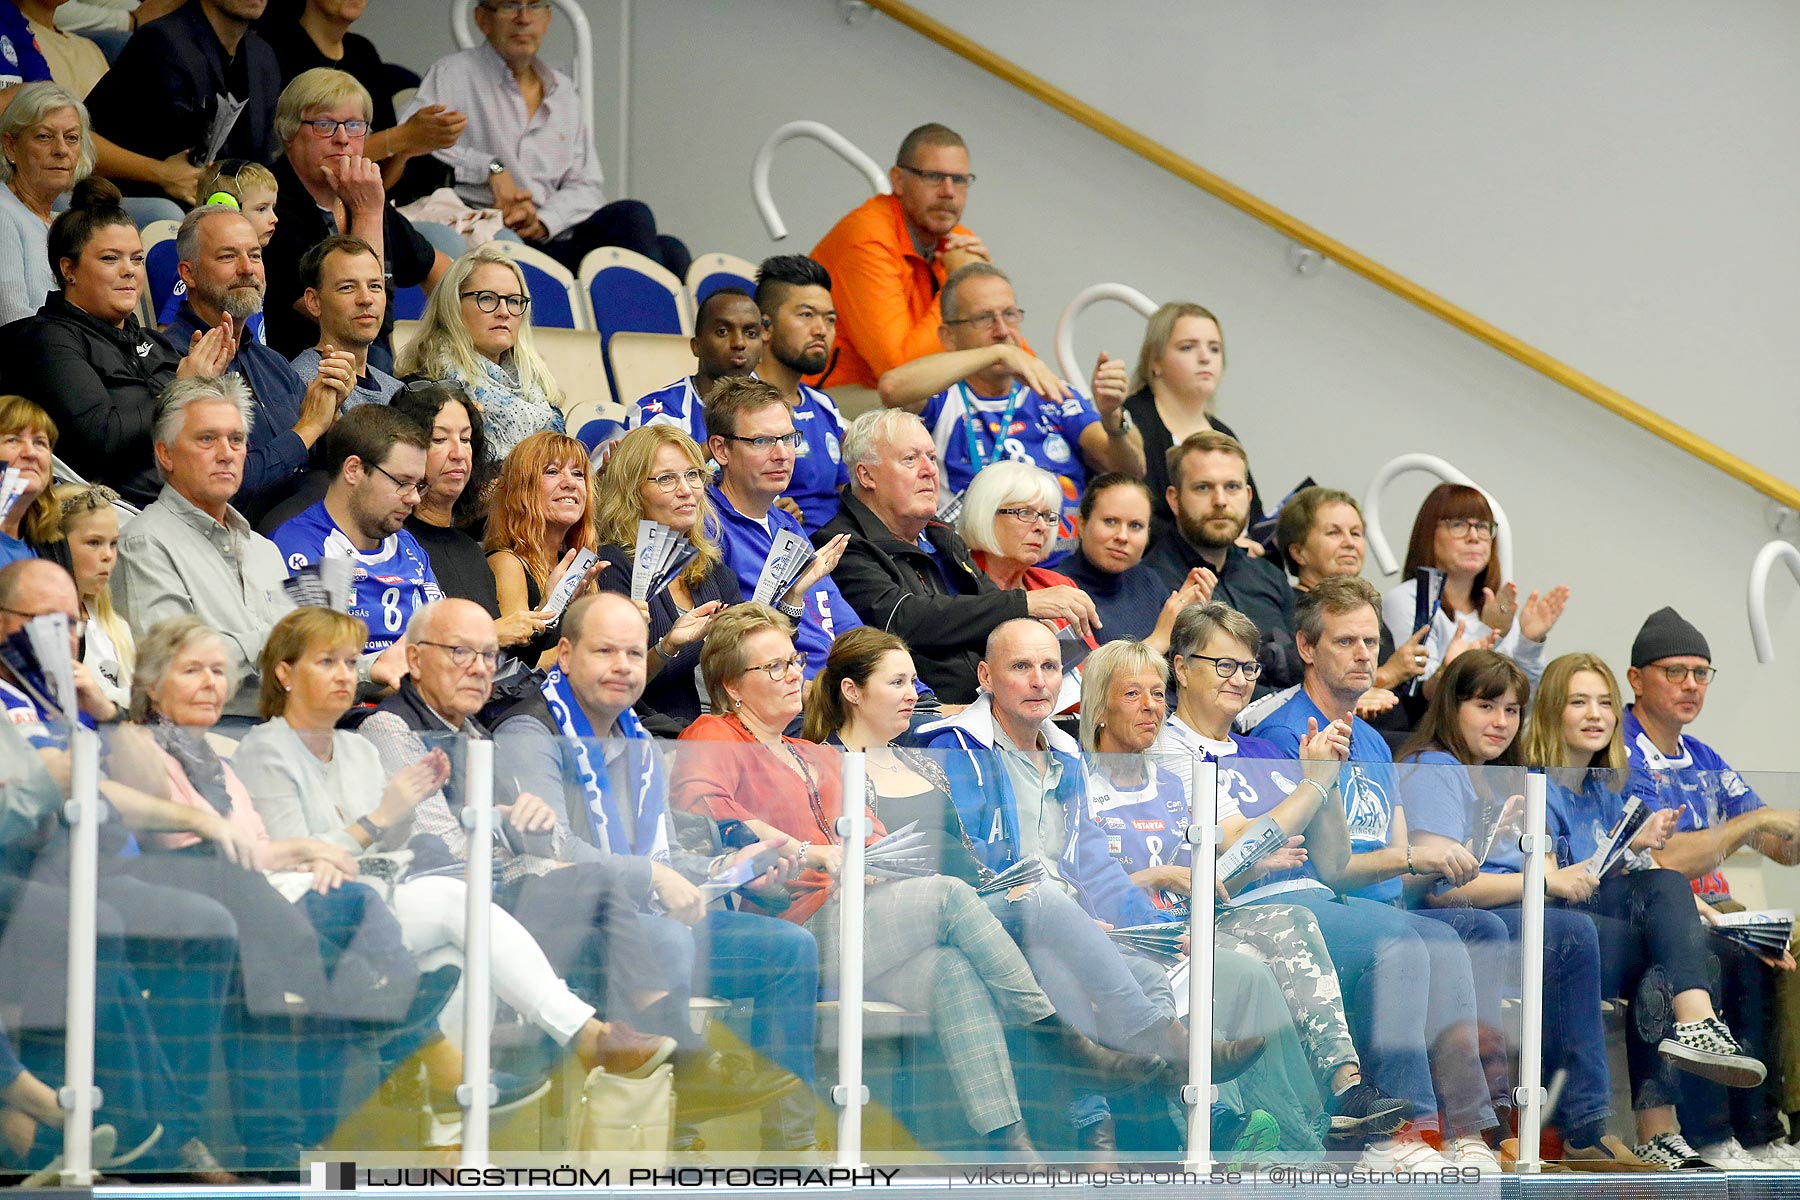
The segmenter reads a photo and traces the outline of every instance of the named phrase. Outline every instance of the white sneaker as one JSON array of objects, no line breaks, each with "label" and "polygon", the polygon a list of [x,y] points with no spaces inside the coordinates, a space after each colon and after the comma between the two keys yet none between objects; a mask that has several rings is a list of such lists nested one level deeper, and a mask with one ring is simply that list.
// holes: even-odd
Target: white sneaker
[{"label": "white sneaker", "polygon": [[1456,1165],[1463,1168],[1475,1167],[1483,1175],[1498,1175],[1503,1173],[1503,1168],[1496,1155],[1480,1136],[1466,1135],[1455,1138],[1449,1149]]},{"label": "white sneaker", "polygon": [[1359,1158],[1358,1167],[1374,1171],[1442,1171],[1458,1165],[1436,1151],[1425,1141],[1414,1139],[1401,1140],[1389,1138],[1371,1142]]},{"label": "white sneaker", "polygon": [[1800,1148],[1778,1139],[1761,1146],[1742,1149],[1745,1156],[1755,1160],[1766,1170],[1800,1170]]},{"label": "white sneaker", "polygon": [[1711,1165],[1724,1170],[1765,1170],[1769,1167],[1760,1160],[1750,1155],[1734,1136],[1721,1141],[1696,1147],[1697,1155]]}]

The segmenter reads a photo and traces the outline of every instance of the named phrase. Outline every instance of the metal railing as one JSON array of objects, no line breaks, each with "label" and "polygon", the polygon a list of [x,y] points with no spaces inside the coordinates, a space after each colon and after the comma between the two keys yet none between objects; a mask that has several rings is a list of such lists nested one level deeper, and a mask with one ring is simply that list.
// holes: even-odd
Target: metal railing
[{"label": "metal railing", "polygon": [[891,189],[887,176],[875,160],[836,130],[820,121],[798,120],[780,126],[772,132],[755,154],[751,170],[751,189],[754,202],[772,239],[778,241],[787,238],[787,229],[779,214],[769,187],[769,176],[775,150],[787,141],[802,138],[818,141],[860,172],[868,182],[874,194],[889,194]]}]

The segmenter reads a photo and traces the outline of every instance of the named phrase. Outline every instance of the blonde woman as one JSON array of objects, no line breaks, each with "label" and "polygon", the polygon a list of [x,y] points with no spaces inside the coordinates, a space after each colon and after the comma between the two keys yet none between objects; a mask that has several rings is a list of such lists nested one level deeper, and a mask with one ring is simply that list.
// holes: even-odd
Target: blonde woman
[{"label": "blonde woman", "polygon": [[642,698],[633,708],[654,735],[676,737],[704,711],[694,677],[702,642],[716,613],[742,600],[739,581],[706,528],[712,523],[706,487],[710,477],[700,446],[683,430],[667,425],[648,425],[632,431],[618,442],[606,470],[607,487],[598,489],[596,523],[600,559],[609,562],[596,579],[599,590],[629,595],[639,521],[652,519],[682,535],[695,547],[695,556],[665,589],[649,599],[650,643],[649,678]]},{"label": "blonde woman", "polygon": [[120,498],[112,489],[99,484],[61,484],[50,493],[50,512],[42,552],[63,562],[73,576],[87,621],[83,660],[94,673],[102,691],[116,706],[128,706],[137,648],[128,624],[113,606],[108,585],[118,559],[119,521],[114,505]]},{"label": "blonde woman", "polygon": [[533,346],[528,318],[531,298],[523,273],[512,260],[490,243],[456,259],[430,297],[417,339],[398,357],[398,374],[457,380],[482,409],[489,461],[503,461],[515,446],[534,433],[566,430],[562,412],[563,393]]}]

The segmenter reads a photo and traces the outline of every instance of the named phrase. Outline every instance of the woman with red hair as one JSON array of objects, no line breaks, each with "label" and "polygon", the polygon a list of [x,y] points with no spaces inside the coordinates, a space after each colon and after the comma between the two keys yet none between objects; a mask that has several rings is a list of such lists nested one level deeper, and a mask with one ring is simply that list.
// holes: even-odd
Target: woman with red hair
[{"label": "woman with red hair", "polygon": [[[580,441],[561,433],[546,431],[526,436],[506,457],[490,497],[484,546],[495,583],[502,618],[520,612],[539,613],[580,550],[599,548],[588,453]],[[556,638],[548,614],[544,614],[544,624],[523,655],[529,661],[533,652],[552,659]]]}]

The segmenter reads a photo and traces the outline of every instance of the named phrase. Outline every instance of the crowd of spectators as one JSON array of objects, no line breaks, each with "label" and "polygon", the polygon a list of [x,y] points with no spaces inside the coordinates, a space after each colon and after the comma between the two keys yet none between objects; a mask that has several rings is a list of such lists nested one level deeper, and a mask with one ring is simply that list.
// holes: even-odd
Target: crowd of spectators
[{"label": "crowd of spectators", "polygon": [[[1380,1169],[1497,1171],[1518,1154],[1502,1007],[1518,975],[1525,873],[1515,829],[1526,767],[1549,772],[1544,1067],[1562,1075],[1556,1151],[1574,1169],[1800,1168],[1800,1025],[1778,984],[1793,958],[1706,935],[1735,905],[1719,865],[1742,846],[1786,866],[1800,861],[1800,818],[1768,807],[1718,753],[1689,734],[1715,673],[1706,637],[1669,607],[1643,622],[1622,690],[1601,657],[1547,648],[1571,590],[1503,578],[1489,497],[1459,484],[1435,488],[1416,515],[1401,583],[1383,596],[1365,581],[1362,515],[1341,479],[1265,502],[1244,445],[1213,411],[1226,359],[1220,318],[1195,302],[1163,305],[1135,357],[1101,354],[1088,380],[1065,381],[1024,342],[1020,301],[992,249],[960,222],[975,179],[966,142],[941,123],[905,135],[883,194],[845,215],[808,255],[779,255],[697,307],[693,374],[638,398],[603,451],[565,429],[566,388],[534,346],[529,280],[508,252],[403,214],[394,201],[438,188],[574,270],[596,246],[626,246],[684,278],[690,257],[639,199],[608,200],[575,82],[541,60],[549,0],[480,0],[481,44],[434,63],[399,109],[403,74],[352,29],[361,0],[125,0],[0,0],[13,71],[0,121],[0,708],[0,1166],[44,1170],[60,1150],[60,945],[71,885],[62,815],[78,724],[105,740],[96,1031],[104,1099],[92,1145],[100,1168],[283,1176],[370,1106],[415,1105],[448,1140],[460,1115],[472,742],[494,745],[493,989],[522,1033],[491,1078],[499,1112],[534,1102],[563,1057],[604,1078],[674,1073],[673,1148],[697,1151],[711,1117],[758,1110],[763,1149],[819,1151],[819,1003],[837,988],[846,816],[923,841],[922,868],[870,870],[861,937],[869,993],[924,1015],[969,1147],[1031,1159],[1053,1142],[1093,1162],[1178,1148],[1169,1112],[1189,1068],[1190,1020],[1171,974],[1195,892],[1189,826],[1217,821],[1222,854],[1271,841],[1256,867],[1218,887],[1210,1026],[1216,1148],[1234,1156],[1349,1150]],[[143,222],[176,216],[177,293],[147,322]],[[1623,997],[1633,1129],[1616,1128],[1600,1007]],[[688,1018],[703,994],[746,1006],[745,1054],[714,1051]],[[425,289],[424,319],[395,353],[393,293]],[[1616,870],[1590,870],[1615,824],[1648,807]],[[688,556],[646,595],[639,558],[651,546]],[[1041,1112],[1021,1072],[1049,1067],[1058,1103]],[[847,794],[843,751],[862,754],[861,794]]]}]

